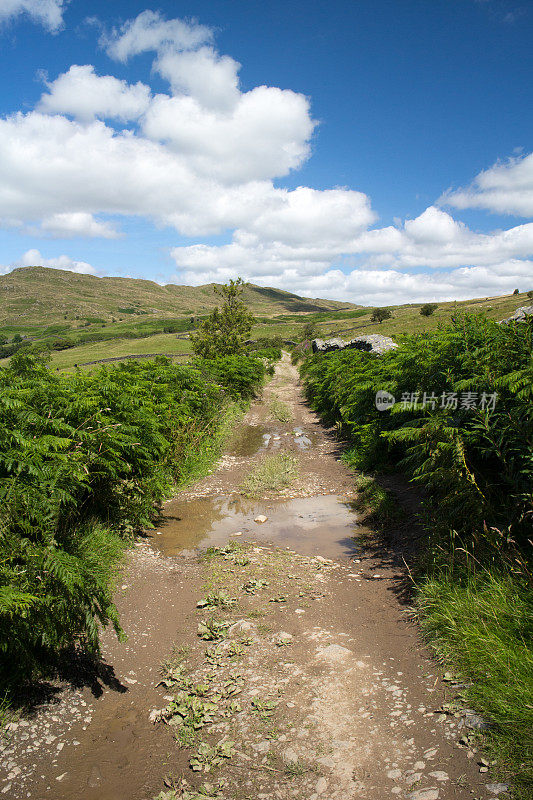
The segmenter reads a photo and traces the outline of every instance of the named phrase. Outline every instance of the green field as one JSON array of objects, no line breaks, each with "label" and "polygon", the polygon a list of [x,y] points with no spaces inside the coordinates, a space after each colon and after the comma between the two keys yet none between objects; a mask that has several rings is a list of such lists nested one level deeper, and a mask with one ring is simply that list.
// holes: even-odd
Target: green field
[{"label": "green field", "polygon": [[92,343],[61,351],[51,353],[51,366],[61,369],[70,369],[76,364],[81,365],[85,362],[96,361],[102,359],[131,355],[153,354],[181,355],[180,363],[186,362],[186,357],[191,351],[189,340],[177,339],[176,334],[163,334],[141,339],[116,339],[109,341]]}]

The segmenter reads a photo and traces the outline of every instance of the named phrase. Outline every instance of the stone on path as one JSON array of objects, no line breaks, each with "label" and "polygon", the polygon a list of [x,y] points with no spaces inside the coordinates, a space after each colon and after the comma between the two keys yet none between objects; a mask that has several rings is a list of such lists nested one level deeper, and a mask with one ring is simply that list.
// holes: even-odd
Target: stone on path
[{"label": "stone on path", "polygon": [[291,748],[287,748],[287,749],[283,751],[282,755],[283,761],[287,764],[295,764],[298,760],[298,756],[295,751]]},{"label": "stone on path", "polygon": [[496,795],[509,791],[510,787],[508,784],[502,783],[492,783],[486,785],[486,788],[491,794]]},{"label": "stone on path", "polygon": [[439,790],[434,788],[423,789],[417,790],[408,794],[407,797],[411,800],[438,800],[439,796]]},{"label": "stone on path", "polygon": [[352,651],[347,648],[337,644],[332,644],[319,650],[318,655],[322,659],[333,662],[342,661],[352,655]]}]

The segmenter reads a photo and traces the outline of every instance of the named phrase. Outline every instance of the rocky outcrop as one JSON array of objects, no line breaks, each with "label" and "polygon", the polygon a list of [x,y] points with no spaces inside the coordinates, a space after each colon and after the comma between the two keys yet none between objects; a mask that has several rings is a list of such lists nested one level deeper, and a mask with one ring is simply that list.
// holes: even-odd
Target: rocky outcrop
[{"label": "rocky outcrop", "polygon": [[399,346],[389,337],[378,334],[367,334],[369,335],[359,336],[347,341],[337,338],[327,340],[315,339],[312,342],[313,353],[322,352],[326,353],[337,350],[350,349],[355,349],[376,354],[381,354]]},{"label": "rocky outcrop", "polygon": [[531,306],[527,306],[521,307],[516,310],[513,315],[500,321],[498,324],[507,324],[514,321],[522,322],[526,321],[529,317],[533,316],[533,305]]}]

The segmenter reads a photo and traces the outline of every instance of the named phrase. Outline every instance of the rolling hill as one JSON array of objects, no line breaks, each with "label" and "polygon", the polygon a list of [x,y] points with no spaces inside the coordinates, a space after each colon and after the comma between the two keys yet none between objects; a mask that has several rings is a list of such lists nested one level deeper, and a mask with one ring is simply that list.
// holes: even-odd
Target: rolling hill
[{"label": "rolling hill", "polygon": [[[69,323],[68,327],[76,328],[85,322],[100,322],[111,323],[123,320],[144,320],[195,316],[208,313],[220,302],[211,284],[195,287],[170,284],[163,286],[149,280],[113,277],[101,277],[36,266],[19,268],[0,278],[0,327],[11,326],[23,329],[37,326]],[[286,313],[299,313],[351,310],[359,307],[349,303],[306,298],[277,289],[250,285],[245,288],[244,298],[254,314],[265,316]]]}]

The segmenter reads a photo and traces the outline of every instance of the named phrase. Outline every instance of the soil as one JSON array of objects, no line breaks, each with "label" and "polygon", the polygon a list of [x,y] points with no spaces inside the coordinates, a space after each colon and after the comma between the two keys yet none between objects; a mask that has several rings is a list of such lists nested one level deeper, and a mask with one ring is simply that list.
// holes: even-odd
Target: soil
[{"label": "soil", "polygon": [[[367,546],[369,532],[357,517],[353,476],[340,460],[341,449],[334,430],[326,430],[303,400],[296,371],[285,354],[272,381],[238,426],[220,462],[207,477],[168,503],[158,527],[138,540],[129,553],[115,599],[128,640],[120,643],[109,629],[103,633],[103,659],[97,670],[75,671],[75,677],[44,685],[28,711],[9,727],[1,747],[0,796],[57,800],[149,800],[162,792],[165,798],[340,800],[364,799],[457,800],[505,796],[505,786],[493,782],[478,758],[475,742],[464,747],[465,719],[461,712],[449,713],[450,686],[427,651],[406,600],[406,570],[397,545]],[[297,459],[297,476],[287,487],[245,499],[238,488],[263,459],[284,452]],[[199,715],[193,719],[191,702]]]}]

